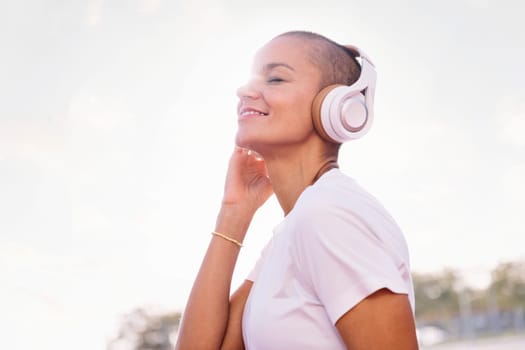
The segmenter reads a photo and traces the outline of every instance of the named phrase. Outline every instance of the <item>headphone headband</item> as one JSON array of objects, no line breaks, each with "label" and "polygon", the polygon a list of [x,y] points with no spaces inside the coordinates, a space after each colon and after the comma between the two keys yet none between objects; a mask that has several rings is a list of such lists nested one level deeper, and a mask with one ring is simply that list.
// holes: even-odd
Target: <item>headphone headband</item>
[{"label": "headphone headband", "polygon": [[358,79],[352,86],[356,90],[362,91],[365,97],[366,107],[368,114],[368,118],[370,122],[373,117],[373,113],[375,90],[377,75],[375,68],[375,66],[369,57],[369,56],[356,46],[352,45],[346,45],[344,46],[356,55],[354,56],[361,58],[361,73]]}]

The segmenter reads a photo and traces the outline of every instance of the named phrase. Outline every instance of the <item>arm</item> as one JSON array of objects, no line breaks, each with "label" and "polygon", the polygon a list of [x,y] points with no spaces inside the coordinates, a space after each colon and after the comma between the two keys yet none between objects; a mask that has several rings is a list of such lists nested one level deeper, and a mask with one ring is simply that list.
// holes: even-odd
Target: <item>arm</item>
[{"label": "arm", "polygon": [[408,294],[410,290],[409,272],[403,252],[391,254],[372,231],[353,215],[333,215],[334,211],[327,205],[309,208],[312,212],[306,212],[298,226],[301,231],[292,254],[301,268],[300,274],[311,284],[311,289],[323,304],[328,316],[335,326],[348,349],[357,350],[413,350],[418,349],[414,320]]},{"label": "arm", "polygon": [[230,300],[230,312],[226,332],[221,349],[224,350],[244,350],[244,345],[242,335],[242,316],[245,304],[251,289],[253,282],[246,280],[243,283],[232,296]]},{"label": "arm", "polygon": [[393,293],[387,289],[381,289],[366,298],[342,316],[336,323],[336,327],[348,349],[357,350],[380,350],[384,349],[395,350],[417,350],[418,346],[413,315],[407,295]]},{"label": "arm", "polygon": [[[239,252],[239,247],[221,237],[213,236],[211,240],[190,294],[185,310],[176,347],[177,350],[219,349],[223,346],[229,349],[243,349],[241,326],[242,311],[251,287],[251,282],[245,282],[233,296],[230,302],[230,287],[233,273]],[[272,192],[271,185],[268,178],[264,161],[246,150],[240,148],[236,148],[230,160],[222,205],[217,220],[215,230],[241,242],[243,241],[253,216],[256,211],[266,200]]]}]

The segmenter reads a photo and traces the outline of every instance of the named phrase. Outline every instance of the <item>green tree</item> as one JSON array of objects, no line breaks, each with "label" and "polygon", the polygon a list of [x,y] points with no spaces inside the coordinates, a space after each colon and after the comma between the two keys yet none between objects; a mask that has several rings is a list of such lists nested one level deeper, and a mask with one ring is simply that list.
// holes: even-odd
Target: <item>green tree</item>
[{"label": "green tree", "polygon": [[501,263],[492,271],[491,275],[492,279],[489,291],[497,303],[498,307],[502,310],[511,310],[519,308],[525,309],[525,262],[522,261],[518,262],[507,262]]}]

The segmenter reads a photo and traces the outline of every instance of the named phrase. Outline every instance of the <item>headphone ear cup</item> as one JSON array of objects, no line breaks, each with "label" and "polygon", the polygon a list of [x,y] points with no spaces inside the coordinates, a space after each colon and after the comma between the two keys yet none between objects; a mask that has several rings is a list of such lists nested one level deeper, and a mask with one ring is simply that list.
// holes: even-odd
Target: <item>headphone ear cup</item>
[{"label": "headphone ear cup", "polygon": [[347,92],[343,91],[339,100],[334,99],[333,104],[335,110],[330,110],[330,120],[336,134],[338,134],[347,141],[348,140],[357,138],[361,136],[359,132],[365,128],[368,120],[368,115],[366,106],[365,97],[362,93],[353,91],[350,95]]},{"label": "headphone ear cup", "polygon": [[312,114],[314,127],[320,136],[325,140],[334,143],[341,143],[358,138],[365,134],[369,130],[368,112],[366,106],[365,96],[360,92],[346,85],[330,85],[320,91],[315,98],[312,104]]},{"label": "headphone ear cup", "polygon": [[333,84],[335,85],[330,85],[324,88],[317,94],[312,103],[312,116],[314,128],[319,135],[326,141],[334,143],[338,143],[338,141],[330,137],[326,131],[323,125],[322,116],[322,111],[324,102],[327,95],[333,90],[338,87],[344,85]]}]

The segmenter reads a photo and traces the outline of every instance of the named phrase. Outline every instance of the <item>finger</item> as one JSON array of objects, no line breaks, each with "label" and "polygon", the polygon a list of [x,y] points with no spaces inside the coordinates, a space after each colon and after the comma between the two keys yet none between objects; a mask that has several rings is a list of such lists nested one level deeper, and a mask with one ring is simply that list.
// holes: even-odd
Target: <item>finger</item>
[{"label": "finger", "polygon": [[258,153],[255,151],[251,151],[254,156],[257,160],[264,160],[262,156]]},{"label": "finger", "polygon": [[236,145],[234,149],[234,152],[232,153],[237,154],[241,154],[243,152],[243,148],[240,147]]}]

